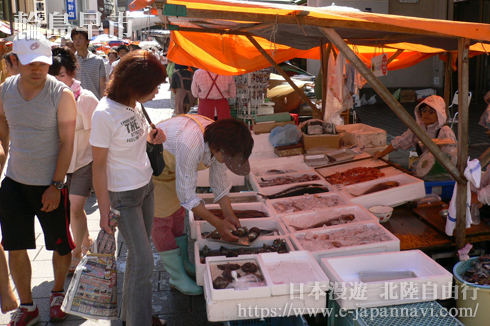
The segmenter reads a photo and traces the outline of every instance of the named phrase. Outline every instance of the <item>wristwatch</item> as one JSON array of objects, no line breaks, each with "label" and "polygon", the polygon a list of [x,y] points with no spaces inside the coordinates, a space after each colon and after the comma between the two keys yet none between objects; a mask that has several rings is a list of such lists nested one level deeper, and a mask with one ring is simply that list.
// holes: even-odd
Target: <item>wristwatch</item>
[{"label": "wristwatch", "polygon": [[61,190],[63,189],[65,185],[64,184],[62,181],[53,181],[52,180],[51,185],[55,186],[56,189]]}]

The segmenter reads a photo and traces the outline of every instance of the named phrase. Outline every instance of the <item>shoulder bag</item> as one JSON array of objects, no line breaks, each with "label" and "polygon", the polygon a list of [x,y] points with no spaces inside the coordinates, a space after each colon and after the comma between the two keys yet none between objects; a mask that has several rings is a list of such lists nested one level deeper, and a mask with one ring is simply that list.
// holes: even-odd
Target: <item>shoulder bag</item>
[{"label": "shoulder bag", "polygon": [[[147,143],[146,151],[153,171],[153,176],[159,176],[163,171],[165,167],[165,162],[163,156],[163,144],[154,145],[148,142]],[[152,129],[156,129],[155,125],[152,122],[143,105],[141,103],[142,111],[146,118]]]}]

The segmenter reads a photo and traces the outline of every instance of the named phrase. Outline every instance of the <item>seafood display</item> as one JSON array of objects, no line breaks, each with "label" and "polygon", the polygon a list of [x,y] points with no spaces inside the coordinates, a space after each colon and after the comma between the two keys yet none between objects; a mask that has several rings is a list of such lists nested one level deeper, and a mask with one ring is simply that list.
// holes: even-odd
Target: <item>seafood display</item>
[{"label": "seafood display", "polygon": [[327,196],[323,197],[316,195],[305,195],[300,198],[294,199],[287,201],[282,201],[271,204],[278,213],[289,213],[302,211],[307,210],[319,209],[328,207],[332,207],[346,204],[340,197],[336,196]]},{"label": "seafood display", "polygon": [[356,167],[347,170],[343,172],[338,172],[326,177],[327,181],[333,184],[340,184],[349,185],[368,181],[377,179],[386,175],[377,168],[367,167]]},{"label": "seafood display", "polygon": [[257,263],[249,261],[241,264],[235,263],[219,264],[213,265],[212,271],[213,285],[213,289],[224,289],[228,288],[243,289],[256,286],[265,286],[264,278],[260,272]]},{"label": "seafood display", "polygon": [[271,175],[282,174],[293,173],[298,172],[298,171],[291,169],[287,169],[283,170],[279,169],[272,169],[261,172],[263,173],[259,172],[256,173],[254,174],[258,176],[263,175]]},{"label": "seafood display", "polygon": [[[241,244],[247,245],[255,241],[263,232],[259,228],[255,227],[250,228],[250,230],[246,227],[241,227],[234,231],[230,230],[233,235],[239,237],[238,243]],[[204,239],[210,239],[223,241],[217,229],[211,232],[205,232],[201,234]]]},{"label": "seafood display", "polygon": [[[256,210],[234,210],[234,212],[235,216],[239,219],[252,218],[257,218],[268,217],[268,213]],[[224,215],[221,209],[209,209],[209,211],[219,218],[223,219]],[[196,215],[194,215],[194,219],[197,220],[203,220],[200,216]]]},{"label": "seafood display", "polygon": [[462,278],[467,282],[476,284],[481,285],[490,285],[490,255],[481,255],[479,259],[472,262],[472,266],[467,271],[463,273]]},{"label": "seafood display", "polygon": [[312,252],[329,249],[361,245],[385,241],[389,241],[390,237],[386,233],[382,227],[378,226],[374,227],[366,225],[361,225],[359,226],[353,226],[327,232],[317,232],[308,231],[303,235],[301,234],[297,236],[297,239],[304,249]]},{"label": "seafood display", "polygon": [[296,230],[299,231],[307,229],[318,228],[326,226],[330,226],[337,225],[346,224],[355,220],[355,215],[351,214],[347,214],[334,218],[327,218],[323,221],[304,227],[301,227],[293,225],[288,225],[290,226]]},{"label": "seafood display", "polygon": [[265,178],[260,178],[261,181],[258,182],[259,186],[262,187],[268,187],[296,183],[300,183],[320,180],[321,179],[318,175],[314,175],[304,174],[298,177],[288,176],[282,176],[268,180],[264,179]]},{"label": "seafood display", "polygon": [[251,248],[247,248],[231,249],[221,246],[219,250],[211,250],[205,245],[200,252],[200,260],[202,264],[205,264],[206,258],[215,256],[238,257],[238,255],[254,254],[263,253],[273,252],[282,253],[287,253],[289,252],[286,245],[286,240],[278,238],[273,241],[272,245],[268,245],[264,243],[262,247]]},{"label": "seafood display", "polygon": [[308,185],[302,185],[294,186],[290,188],[286,189],[275,194],[269,195],[258,194],[265,198],[270,199],[284,198],[291,197],[299,196],[307,194],[315,194],[319,193],[330,192],[327,186],[319,184],[310,184]]},{"label": "seafood display", "polygon": [[386,181],[388,182],[383,182],[375,185],[369,188],[369,189],[362,193],[357,195],[351,193],[351,195],[355,196],[356,197],[365,195],[381,191],[389,189],[400,186],[400,183],[397,181]]}]

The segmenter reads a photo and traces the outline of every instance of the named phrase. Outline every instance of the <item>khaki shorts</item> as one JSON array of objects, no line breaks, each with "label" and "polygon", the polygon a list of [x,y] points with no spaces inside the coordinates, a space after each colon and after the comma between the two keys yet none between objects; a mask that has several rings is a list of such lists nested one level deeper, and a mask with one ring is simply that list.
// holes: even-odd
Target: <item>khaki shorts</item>
[{"label": "khaki shorts", "polygon": [[77,170],[73,173],[67,174],[67,179],[66,186],[68,189],[70,195],[76,195],[85,197],[89,197],[91,190],[93,186],[92,177],[92,162],[87,165]]}]

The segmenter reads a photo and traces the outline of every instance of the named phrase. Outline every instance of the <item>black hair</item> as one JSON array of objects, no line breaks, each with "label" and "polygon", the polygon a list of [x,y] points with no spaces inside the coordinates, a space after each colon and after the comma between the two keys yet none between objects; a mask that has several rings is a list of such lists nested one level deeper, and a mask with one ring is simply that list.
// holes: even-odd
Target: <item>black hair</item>
[{"label": "black hair", "polygon": [[78,62],[73,52],[67,47],[59,47],[52,50],[53,58],[53,62],[49,69],[49,74],[55,76],[59,74],[61,67],[65,67],[66,71],[69,76],[74,76],[76,70],[78,66]]},{"label": "black hair", "polygon": [[86,28],[82,27],[77,27],[73,29],[72,28],[71,35],[71,39],[73,40],[75,35],[79,35],[78,34],[82,35],[87,39],[85,40],[89,41],[88,32],[88,30]]},{"label": "black hair", "polygon": [[129,52],[130,51],[129,47],[124,44],[119,45],[117,48],[117,50],[118,54],[121,50],[125,50]]},{"label": "black hair", "polygon": [[5,54],[3,57],[8,64],[9,66],[13,66],[13,61],[12,63],[11,57],[15,57],[17,60],[18,61],[19,61],[17,56],[18,55],[12,52],[8,52],[10,53]]},{"label": "black hair", "polygon": [[248,159],[251,154],[254,144],[253,138],[249,129],[243,122],[233,118],[219,120],[207,126],[204,133],[204,140],[213,151],[222,150],[227,154],[233,156],[240,154],[242,154],[244,159]]}]

